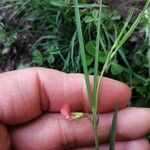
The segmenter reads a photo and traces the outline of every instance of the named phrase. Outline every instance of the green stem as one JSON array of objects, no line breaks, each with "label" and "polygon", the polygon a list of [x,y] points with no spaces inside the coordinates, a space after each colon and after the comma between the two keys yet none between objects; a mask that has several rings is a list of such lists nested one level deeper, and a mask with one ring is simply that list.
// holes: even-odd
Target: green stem
[{"label": "green stem", "polygon": [[99,141],[98,130],[97,132],[98,128],[98,123],[99,123],[97,111],[94,109],[92,110],[93,116],[93,120],[92,118],[93,123],[92,121],[93,132],[95,143],[95,149],[98,150],[99,150]]},{"label": "green stem", "polygon": [[97,108],[96,108],[98,100],[97,102],[96,98],[96,94],[97,95],[96,91],[97,87],[97,83],[98,79],[97,81],[98,75],[98,62],[99,54],[100,40],[100,28],[101,24],[100,26],[101,22],[101,16],[102,4],[102,0],[100,0],[100,2],[99,6],[100,4],[98,17],[97,30],[96,44],[95,59],[94,74],[94,107],[96,110],[97,113]]},{"label": "green stem", "polygon": [[150,26],[148,26],[148,50],[147,54],[148,64],[149,76],[150,78]]},{"label": "green stem", "polygon": [[97,106],[98,106],[97,102],[98,104],[98,100],[96,100],[97,96],[97,92],[96,92],[98,80],[98,61],[99,55],[100,39],[100,35],[101,19],[102,4],[102,0],[100,0],[99,3],[99,11],[98,16],[97,29],[96,44],[95,58],[94,73],[94,99],[92,111],[93,117],[93,130],[95,142],[95,146],[96,150],[100,149],[99,148],[99,139],[97,130],[98,126],[98,114],[97,116],[98,110],[97,112],[98,108]]},{"label": "green stem", "polygon": [[98,128],[94,126],[93,128],[93,132],[95,141],[95,150],[99,150],[99,139],[97,129]]}]

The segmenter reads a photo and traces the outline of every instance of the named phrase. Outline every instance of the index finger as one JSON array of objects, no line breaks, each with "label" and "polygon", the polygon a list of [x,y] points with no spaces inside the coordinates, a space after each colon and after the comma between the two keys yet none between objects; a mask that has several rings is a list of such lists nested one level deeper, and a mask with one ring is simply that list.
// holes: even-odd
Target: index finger
[{"label": "index finger", "polygon": [[[85,106],[90,112],[90,107],[87,95],[85,82],[84,81],[84,76],[81,74],[68,74],[60,72],[55,70],[40,68],[31,68],[27,69],[0,74],[0,121],[10,124],[14,124],[23,123],[32,119],[42,114],[42,111],[56,112],[60,111],[61,107],[66,103],[70,104],[72,112],[73,111],[85,110],[84,109]],[[101,112],[108,112],[113,110],[116,104],[119,104],[119,108],[124,108],[127,104],[131,96],[130,89],[124,84],[120,82],[107,78],[103,78],[100,90],[100,103],[101,109],[100,107]],[[91,86],[92,84],[92,78],[91,76]]]}]

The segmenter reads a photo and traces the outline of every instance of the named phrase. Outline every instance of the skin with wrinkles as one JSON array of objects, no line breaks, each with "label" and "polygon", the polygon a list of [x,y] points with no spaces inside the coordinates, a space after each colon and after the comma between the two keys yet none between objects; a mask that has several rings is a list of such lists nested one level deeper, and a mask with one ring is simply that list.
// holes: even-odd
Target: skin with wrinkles
[{"label": "skin with wrinkles", "polygon": [[[87,95],[83,74],[66,74],[55,70],[40,68],[30,68],[26,69],[0,74],[0,137],[0,149],[7,150],[10,146],[15,150],[39,150],[80,149],[92,149],[94,145],[94,140],[90,122],[88,118],[84,117],[78,120],[69,121],[60,114],[60,110],[64,104],[69,104],[72,111],[77,112],[81,111],[86,112],[85,107],[88,111],[89,117],[91,111]],[[131,92],[128,86],[118,81],[107,78],[103,78],[100,90],[100,121],[98,129],[100,143],[102,148],[107,149],[108,145],[109,133],[114,109],[117,103],[119,104],[119,108],[117,124],[117,141],[116,146],[118,150],[125,147],[129,150],[134,146],[134,149],[141,150],[149,150],[149,144],[143,137],[150,132],[150,109],[142,108],[126,108],[127,105],[131,97]],[[91,75],[90,80],[93,86],[93,78]]]}]

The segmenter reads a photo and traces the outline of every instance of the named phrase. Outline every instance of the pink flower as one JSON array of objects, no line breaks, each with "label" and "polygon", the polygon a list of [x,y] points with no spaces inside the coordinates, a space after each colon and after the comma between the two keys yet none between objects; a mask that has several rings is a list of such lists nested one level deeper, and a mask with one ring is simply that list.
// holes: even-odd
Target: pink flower
[{"label": "pink flower", "polygon": [[73,120],[78,120],[82,118],[83,116],[84,118],[84,113],[82,112],[71,112],[70,105],[69,104],[65,104],[65,106],[64,104],[60,111],[61,112],[61,116],[62,114],[66,119],[70,121]]},{"label": "pink flower", "polygon": [[61,109],[60,111],[63,116],[68,120],[71,120],[71,114],[70,105],[69,104],[65,104]]}]

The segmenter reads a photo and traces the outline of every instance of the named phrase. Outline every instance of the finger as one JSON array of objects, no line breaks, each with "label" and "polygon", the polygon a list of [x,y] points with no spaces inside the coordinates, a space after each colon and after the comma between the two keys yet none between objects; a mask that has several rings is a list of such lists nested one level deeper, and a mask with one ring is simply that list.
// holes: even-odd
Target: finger
[{"label": "finger", "polygon": [[[36,120],[22,126],[13,129],[11,133],[12,137],[12,143],[15,149],[19,149],[23,150],[30,149],[34,149],[38,148],[43,150],[52,149],[70,148],[74,147],[83,146],[89,146],[94,144],[94,140],[92,131],[92,127],[89,120],[85,117],[77,121],[68,121],[62,116],[58,114],[48,114],[43,116]],[[134,108],[129,108],[127,109],[121,110],[118,112],[117,129],[117,140],[132,140],[144,137],[146,134],[150,133],[150,109]],[[110,134],[109,136],[113,114],[112,112],[107,114],[101,114],[99,119],[100,119],[98,130],[100,143],[108,142]]]},{"label": "finger", "polygon": [[[145,139],[137,139],[139,140],[128,141],[116,142],[115,146],[115,150],[150,150],[150,146],[149,142]],[[99,148],[99,149],[104,150],[108,150],[109,148],[109,144],[102,144]],[[89,147],[85,148],[78,148],[72,150],[95,150],[95,147]]]},{"label": "finger", "polygon": [[11,144],[10,140],[10,137],[8,133],[7,128],[2,124],[0,124],[0,150],[8,150],[10,147],[10,142]]},{"label": "finger", "polygon": [[[82,74],[67,74],[54,70],[38,68],[32,68],[1,74],[0,77],[0,120],[6,123],[12,124],[21,123],[25,122],[34,118],[40,115],[43,110],[48,110],[51,112],[58,112],[65,103],[69,103],[72,110],[82,110],[84,107],[82,102],[84,101],[86,106],[90,109],[89,104],[87,99],[86,88],[84,81],[84,78]],[[128,87],[124,84],[120,82],[107,78],[103,78],[102,82],[101,93],[100,100],[101,98],[101,104],[100,102],[102,112],[107,112],[113,110],[117,102],[121,108],[126,106],[130,98],[131,93]]]}]

